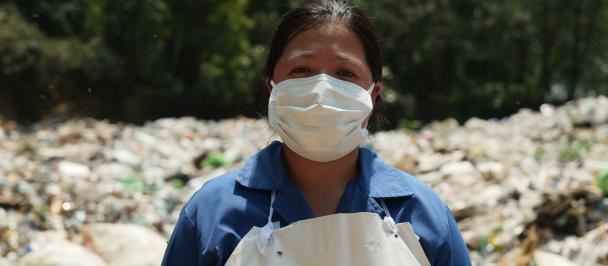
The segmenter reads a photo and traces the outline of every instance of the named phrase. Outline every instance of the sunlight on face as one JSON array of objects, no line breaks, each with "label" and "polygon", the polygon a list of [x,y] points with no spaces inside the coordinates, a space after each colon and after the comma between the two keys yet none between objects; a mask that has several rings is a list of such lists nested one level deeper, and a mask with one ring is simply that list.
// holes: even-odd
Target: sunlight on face
[{"label": "sunlight on face", "polygon": [[331,24],[301,32],[295,36],[287,45],[282,55],[278,60],[273,73],[273,79],[275,83],[288,79],[308,77],[323,73],[355,84],[363,88],[369,88],[373,81],[370,69],[366,61],[365,52],[363,45],[356,35],[343,26],[335,24]]}]

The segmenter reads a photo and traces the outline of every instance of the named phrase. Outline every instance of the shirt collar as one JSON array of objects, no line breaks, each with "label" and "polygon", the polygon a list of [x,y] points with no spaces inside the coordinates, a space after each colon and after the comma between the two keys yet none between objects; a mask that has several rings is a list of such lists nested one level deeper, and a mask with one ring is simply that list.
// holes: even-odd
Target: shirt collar
[{"label": "shirt collar", "polygon": [[359,148],[359,169],[360,173],[359,178],[359,184],[365,193],[369,192],[369,197],[380,198],[403,197],[415,194],[408,183],[411,179],[416,178],[405,173],[390,166],[380,159],[374,151],[366,148]]},{"label": "shirt collar", "polygon": [[[360,174],[358,182],[363,192],[374,198],[385,198],[409,196],[415,194],[408,183],[413,177],[390,166],[380,159],[374,151],[366,148],[360,148],[358,162]],[[282,158],[282,143],[278,141],[273,141],[272,143],[250,158],[242,167],[236,179],[237,182],[246,187],[255,189],[268,190],[281,190],[289,177]]]}]

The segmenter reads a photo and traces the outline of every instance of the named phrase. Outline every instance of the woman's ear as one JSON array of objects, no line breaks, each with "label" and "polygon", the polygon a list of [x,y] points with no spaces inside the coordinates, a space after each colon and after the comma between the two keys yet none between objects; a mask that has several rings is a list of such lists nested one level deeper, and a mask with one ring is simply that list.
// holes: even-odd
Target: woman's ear
[{"label": "woman's ear", "polygon": [[375,105],[376,100],[380,94],[382,89],[382,84],[381,82],[377,82],[374,84],[374,88],[371,96],[372,98],[372,103],[374,103]]}]

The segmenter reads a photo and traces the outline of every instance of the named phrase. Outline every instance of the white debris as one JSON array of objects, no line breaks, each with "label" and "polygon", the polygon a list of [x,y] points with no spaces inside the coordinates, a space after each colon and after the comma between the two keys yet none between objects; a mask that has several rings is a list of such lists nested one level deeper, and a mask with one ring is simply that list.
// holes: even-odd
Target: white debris
[{"label": "white debris", "polygon": [[88,166],[68,161],[62,161],[57,165],[59,173],[63,176],[63,177],[77,179],[82,179],[89,175],[90,174],[90,170]]},{"label": "white debris", "polygon": [[[277,138],[265,120],[238,118],[219,121],[203,121],[186,117],[159,119],[140,126],[85,119],[36,124],[25,130],[16,130],[17,126],[0,127],[0,256],[0,265],[69,265],[76,256],[80,265],[158,265],[183,204],[207,181],[238,167],[253,154]],[[455,119],[434,122],[415,132],[398,129],[371,134],[368,144],[388,163],[415,176],[432,187],[447,203],[457,220],[475,265],[494,265],[520,257],[543,264],[574,263],[578,265],[608,265],[608,234],[605,226],[608,215],[608,199],[601,190],[608,191],[608,176],[605,183],[598,177],[608,170],[608,97],[580,98],[563,106],[542,105],[538,111],[523,109],[507,118],[486,120],[472,117],[461,126]],[[536,253],[522,254],[521,247],[533,228],[537,228],[539,240],[536,246],[528,247]]]},{"label": "white debris", "polygon": [[65,240],[53,240],[55,241],[48,242],[39,249],[28,254],[19,260],[18,266],[75,266],[79,265],[96,266],[107,266],[107,264],[98,256],[86,249],[82,246]]},{"label": "white debris", "polygon": [[166,240],[155,232],[141,226],[130,224],[93,224],[87,225],[83,228],[85,241],[91,244],[92,248],[99,254],[108,261],[110,265],[117,266],[149,266],[158,265],[162,259],[166,245]]}]

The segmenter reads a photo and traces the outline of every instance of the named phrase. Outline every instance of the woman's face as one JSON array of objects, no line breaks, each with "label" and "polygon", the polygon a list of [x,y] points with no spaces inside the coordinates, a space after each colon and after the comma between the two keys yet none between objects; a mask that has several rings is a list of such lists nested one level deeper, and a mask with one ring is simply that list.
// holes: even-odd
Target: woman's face
[{"label": "woman's face", "polygon": [[[366,60],[364,47],[360,40],[343,25],[331,24],[301,32],[289,41],[282,54],[278,60],[274,69],[273,76],[273,80],[276,84],[288,79],[308,77],[324,73],[339,79],[353,83],[368,90],[373,82],[372,74]],[[382,85],[378,82],[375,87],[372,97],[374,103]]]}]

